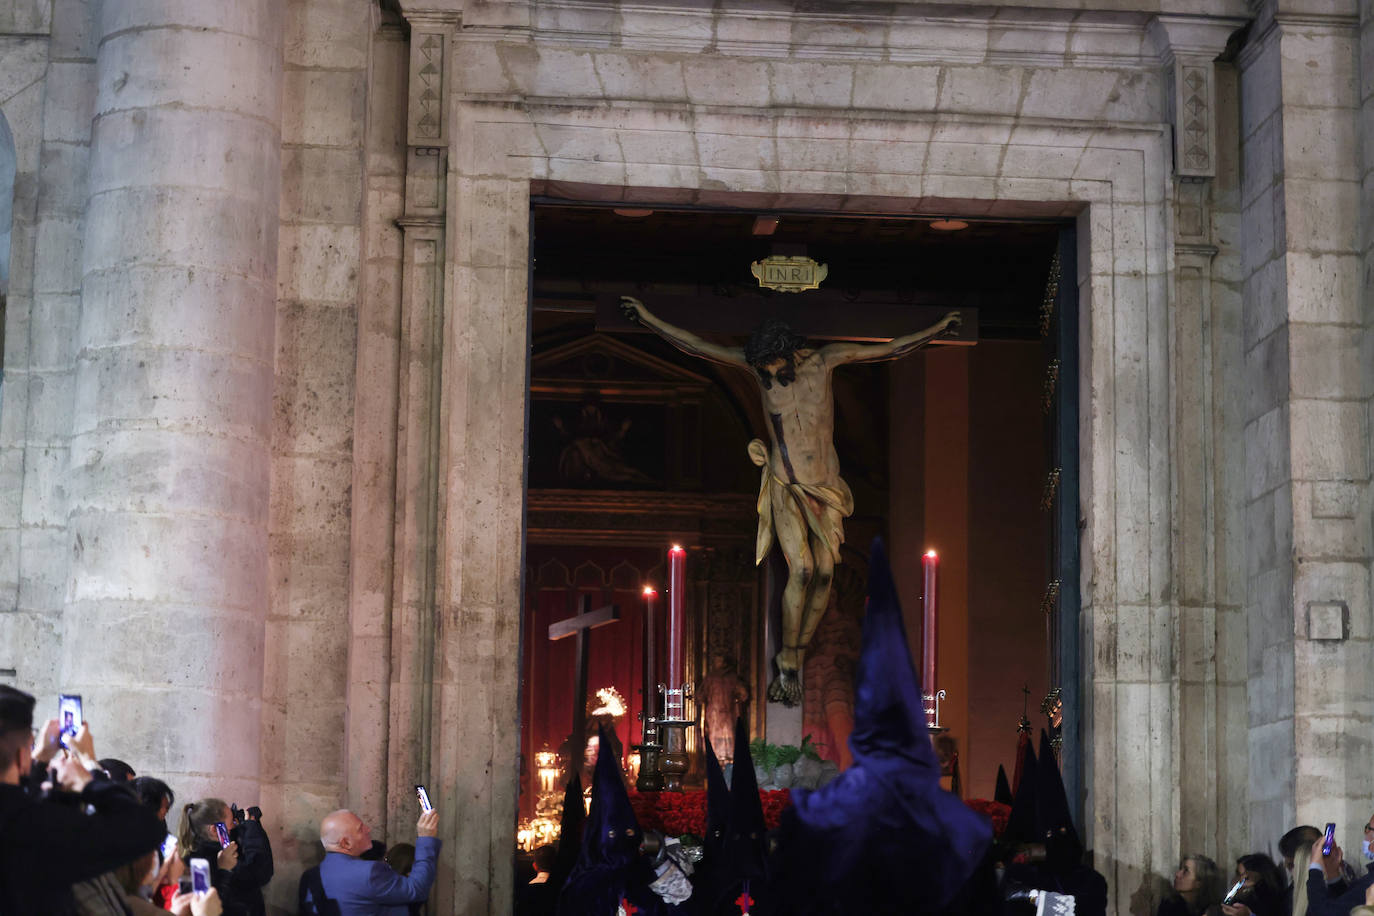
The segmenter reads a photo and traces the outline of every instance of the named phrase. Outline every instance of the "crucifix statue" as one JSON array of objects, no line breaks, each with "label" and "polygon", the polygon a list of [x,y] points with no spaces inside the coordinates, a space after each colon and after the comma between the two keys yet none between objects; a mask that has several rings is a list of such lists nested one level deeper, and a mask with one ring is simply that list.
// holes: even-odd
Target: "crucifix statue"
[{"label": "crucifix statue", "polygon": [[754,330],[743,348],[718,345],[655,317],[637,298],[624,296],[620,308],[628,319],[643,324],[688,354],[752,372],[756,380],[769,427],[771,449],[757,438],[747,446],[752,461],[762,468],[755,563],[763,562],[775,538],[790,569],[783,595],[783,645],[774,658],[778,673],[768,688],[769,699],[794,707],[801,699],[800,669],[804,652],[828,605],[833,573],[843,541],[843,519],[853,513],[853,496],[841,475],[833,442],[834,412],[830,372],[844,364],[893,360],[906,356],[960,323],[960,313],[951,311],[931,327],[878,344],[833,343],[815,349],[783,322],[770,319]]},{"label": "crucifix statue", "polygon": [[[579,600],[579,610],[574,616],[549,624],[549,641],[557,641],[571,636],[575,638],[575,681],[573,699],[573,726],[571,736],[574,748],[579,755],[585,752],[588,738],[586,732],[588,673],[590,654],[590,630],[615,622],[619,617],[619,611],[613,604],[594,610],[590,610],[591,598],[584,594]],[[581,759],[575,761],[571,758],[567,761],[569,772],[582,765]]]}]

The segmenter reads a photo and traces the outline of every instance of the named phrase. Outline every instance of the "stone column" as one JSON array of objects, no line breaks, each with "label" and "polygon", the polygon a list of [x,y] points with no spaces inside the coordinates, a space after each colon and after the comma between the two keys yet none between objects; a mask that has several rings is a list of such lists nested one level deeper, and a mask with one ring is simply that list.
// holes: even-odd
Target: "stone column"
[{"label": "stone column", "polygon": [[1241,565],[1243,485],[1237,471],[1242,391],[1234,382],[1242,373],[1239,333],[1238,251],[1239,164],[1234,126],[1238,101],[1234,67],[1217,61],[1244,20],[1163,15],[1152,20],[1151,33],[1160,50],[1168,87],[1166,109],[1173,125],[1173,276],[1168,309],[1168,355],[1173,459],[1170,463],[1172,650],[1176,673],[1171,730],[1178,783],[1172,811],[1174,825],[1157,870],[1167,874],[1170,854],[1245,847],[1243,775],[1249,762],[1245,734],[1245,658],[1243,586],[1230,571]]},{"label": "stone column", "polygon": [[186,3],[173,0],[105,0],[101,20],[82,282],[82,306],[70,466],[70,568],[63,619],[63,684],[83,694],[98,747],[166,780],[188,801],[210,792],[245,804],[258,801],[263,629],[268,597],[267,534],[279,192],[282,0]]},{"label": "stone column", "polygon": [[1243,231],[1246,251],[1244,336],[1248,390],[1245,436],[1247,482],[1249,667],[1250,845],[1263,849],[1294,823],[1336,821],[1344,848],[1352,849],[1374,802],[1365,773],[1371,745],[1368,724],[1374,705],[1371,677],[1369,476],[1370,441],[1361,362],[1362,260],[1359,63],[1360,39],[1357,19],[1313,4],[1264,4],[1241,59],[1242,75]]}]

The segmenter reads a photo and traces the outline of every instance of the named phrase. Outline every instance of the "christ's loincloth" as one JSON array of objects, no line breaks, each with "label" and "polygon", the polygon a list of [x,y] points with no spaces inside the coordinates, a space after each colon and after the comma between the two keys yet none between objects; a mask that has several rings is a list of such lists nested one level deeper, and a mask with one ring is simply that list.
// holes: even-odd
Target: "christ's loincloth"
[{"label": "christ's loincloth", "polygon": [[[845,482],[838,476],[829,484],[809,484],[784,481],[773,474],[769,466],[769,452],[763,440],[755,439],[749,443],[748,451],[752,461],[763,470],[757,505],[759,520],[756,542],[756,565],[763,563],[774,540],[775,514],[784,513],[804,521],[812,536],[827,547],[833,561],[838,564],[840,560],[840,549],[844,539],[842,520],[852,514],[854,506],[852,493]],[[826,518],[826,507],[836,510],[839,515]]]}]

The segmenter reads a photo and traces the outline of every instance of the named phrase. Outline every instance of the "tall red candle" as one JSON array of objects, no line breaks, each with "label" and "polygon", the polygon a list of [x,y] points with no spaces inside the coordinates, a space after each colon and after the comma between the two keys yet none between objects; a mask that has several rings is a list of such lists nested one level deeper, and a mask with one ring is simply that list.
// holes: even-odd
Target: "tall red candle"
[{"label": "tall red candle", "polygon": [[682,688],[684,682],[685,642],[685,616],[684,612],[685,590],[685,549],[679,545],[673,545],[668,552],[669,570],[669,600],[667,646],[668,650],[668,689]]},{"label": "tall red candle", "polygon": [[923,568],[923,615],[922,638],[922,675],[924,692],[928,695],[934,695],[937,690],[937,652],[938,642],[937,597],[938,558],[935,550],[928,550],[922,558]]},{"label": "tall red candle", "polygon": [[649,719],[658,717],[658,687],[656,677],[656,643],[655,624],[657,597],[657,591],[651,586],[646,585],[643,590],[645,602],[644,625],[643,665],[642,742],[648,743],[652,732]]}]

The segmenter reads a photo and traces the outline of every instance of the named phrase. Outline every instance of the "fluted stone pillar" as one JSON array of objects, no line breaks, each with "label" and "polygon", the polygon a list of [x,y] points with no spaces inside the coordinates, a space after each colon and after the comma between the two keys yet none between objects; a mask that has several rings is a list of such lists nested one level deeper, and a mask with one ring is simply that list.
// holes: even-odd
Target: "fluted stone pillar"
[{"label": "fluted stone pillar", "polygon": [[282,0],[105,0],[101,14],[70,475],[70,569],[63,622],[63,683],[84,694],[98,749],[166,779],[187,800],[209,792],[243,802],[257,799],[264,616],[267,604],[269,462],[280,162]]}]

